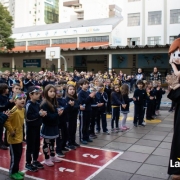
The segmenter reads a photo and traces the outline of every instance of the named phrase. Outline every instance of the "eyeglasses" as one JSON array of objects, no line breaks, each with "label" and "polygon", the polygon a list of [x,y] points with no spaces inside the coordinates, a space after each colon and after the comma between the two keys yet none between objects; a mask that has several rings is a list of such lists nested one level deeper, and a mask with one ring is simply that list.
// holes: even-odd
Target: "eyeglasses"
[{"label": "eyeglasses", "polygon": [[27,97],[26,94],[22,93],[24,94],[17,94],[14,99],[16,100],[17,99],[21,100],[24,99],[24,101]]}]

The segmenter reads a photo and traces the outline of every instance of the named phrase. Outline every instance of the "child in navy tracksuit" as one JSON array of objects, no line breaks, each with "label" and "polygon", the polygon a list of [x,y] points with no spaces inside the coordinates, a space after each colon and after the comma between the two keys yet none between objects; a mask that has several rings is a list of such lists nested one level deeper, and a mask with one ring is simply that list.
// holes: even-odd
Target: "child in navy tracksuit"
[{"label": "child in navy tracksuit", "polygon": [[158,82],[156,90],[156,115],[159,115],[159,111],[162,97],[162,95],[163,95],[167,92],[165,90],[161,88],[161,82]]},{"label": "child in navy tracksuit", "polygon": [[38,88],[34,86],[30,86],[28,90],[29,101],[27,101],[26,108],[26,142],[27,146],[26,151],[26,164],[25,166],[27,170],[35,172],[36,171],[43,168],[43,166],[38,160],[37,162],[38,159],[40,147],[40,128],[42,124],[42,117],[46,116],[47,113],[45,111],[41,110],[40,109],[39,103],[37,101],[39,100],[40,96],[39,88]]},{"label": "child in navy tracksuit", "polygon": [[143,88],[144,84],[142,80],[138,80],[136,84],[138,88],[134,91],[133,99],[134,101],[134,122],[133,122],[135,127],[137,127],[138,125],[140,126],[144,126],[142,127],[146,126],[143,124],[143,118],[144,114],[143,110],[144,106],[144,102],[147,98],[147,96],[146,92]]},{"label": "child in navy tracksuit", "polygon": [[[119,122],[120,110],[120,106],[122,103],[120,99],[121,98],[120,87],[119,85],[115,85],[114,88],[114,90],[111,95],[111,99],[112,113],[111,128],[112,128],[111,131],[114,132],[114,131],[117,132],[119,131]],[[114,122],[115,120],[116,129],[115,131],[114,127]]]},{"label": "child in navy tracksuit", "polygon": [[[97,101],[96,97],[93,97],[91,103],[92,111],[90,119],[90,136],[88,136],[92,139],[98,138],[97,137],[97,135],[95,133],[95,123],[97,120],[98,102],[97,104],[98,99]],[[96,89],[94,87],[90,87],[89,91],[90,93],[92,92],[96,92]]]},{"label": "child in navy tracksuit", "polygon": [[2,112],[4,113],[0,112],[0,126],[3,125],[4,125],[4,124],[8,118],[9,114],[9,111],[5,111],[7,112]]},{"label": "child in navy tracksuit", "polygon": [[58,126],[59,130],[59,137],[56,138],[56,152],[59,157],[64,157],[63,151],[67,151],[65,147],[66,147],[67,138],[68,134],[67,129],[67,121],[68,117],[69,109],[68,107],[70,106],[67,102],[65,98],[63,98],[63,92],[64,94],[63,86],[61,85],[57,85],[56,88],[56,96],[58,104],[58,108],[62,109],[63,111],[63,112],[59,118],[59,122]]},{"label": "child in navy tracksuit", "polygon": [[111,80],[110,79],[106,79],[105,83],[105,87],[104,91],[106,92],[108,96],[107,109],[107,113],[110,114],[111,114],[111,95],[112,91],[111,84]]},{"label": "child in navy tracksuit", "polygon": [[79,108],[80,108],[79,103],[77,98],[77,94],[74,86],[72,85],[68,85],[66,91],[66,100],[70,107],[68,113],[68,118],[67,122],[68,126],[68,142],[67,147],[69,147],[71,149],[75,149],[76,147],[80,147],[80,146],[76,141],[76,137],[77,123],[77,119]]},{"label": "child in navy tracksuit", "polygon": [[121,123],[121,127],[120,127],[122,131],[125,131],[129,129],[130,128],[126,126],[127,114],[128,116],[129,110],[130,102],[134,100],[131,98],[129,98],[129,86],[127,84],[123,84],[120,89],[121,93],[121,103],[122,101],[121,108],[121,113],[123,114],[123,118]]},{"label": "child in navy tracksuit", "polygon": [[147,120],[151,120],[155,118],[152,117],[154,114],[155,98],[155,90],[156,89],[152,88],[152,84],[150,81],[150,84],[149,82],[146,90],[147,96],[147,103],[146,118]]},{"label": "child in navy tracksuit", "polygon": [[98,87],[98,92],[97,92],[95,97],[96,97],[98,105],[97,104],[98,109],[97,114],[97,126],[96,128],[98,133],[99,133],[101,129],[100,124],[100,118],[102,121],[102,125],[103,133],[109,135],[109,132],[107,128],[106,110],[108,100],[108,96],[106,92],[104,92],[104,86],[101,82]]},{"label": "child in navy tracksuit", "polygon": [[[0,83],[0,111],[1,113],[5,111],[7,111],[7,110],[12,108],[13,101],[11,98],[9,101],[8,94],[9,90],[8,89],[8,85],[4,83]],[[6,135],[3,143],[3,139],[2,141],[3,137],[3,129],[4,131],[3,125],[0,125],[0,149],[7,150],[7,148],[4,143],[8,144],[6,143],[7,139],[6,141]]]},{"label": "child in navy tracksuit", "polygon": [[81,143],[86,144],[89,142],[93,142],[92,141],[89,137],[89,132],[90,118],[92,110],[91,105],[92,98],[95,97],[95,92],[92,92],[91,95],[88,91],[89,82],[86,80],[81,80],[80,83],[81,87],[82,85],[82,89],[78,94],[78,99],[80,106],[80,124],[79,128],[80,134],[80,139]]},{"label": "child in navy tracksuit", "polygon": [[154,97],[153,102],[152,115],[153,116],[157,116],[155,112],[156,110],[156,101],[157,89],[156,91],[157,86],[156,82],[153,82],[153,87],[150,93],[151,93],[151,96]]}]

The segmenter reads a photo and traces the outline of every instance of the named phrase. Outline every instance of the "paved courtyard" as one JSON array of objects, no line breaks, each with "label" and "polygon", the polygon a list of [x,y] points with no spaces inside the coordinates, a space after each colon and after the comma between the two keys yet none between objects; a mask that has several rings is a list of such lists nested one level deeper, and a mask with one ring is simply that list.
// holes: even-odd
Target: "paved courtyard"
[{"label": "paved courtyard", "polygon": [[[142,127],[134,128],[132,124],[133,110],[133,103],[131,106],[131,112],[129,113],[128,124],[131,128],[129,131],[125,132],[114,133],[110,135],[99,134],[97,139],[93,140],[93,142],[88,144],[88,146],[103,149],[107,149],[112,151],[123,152],[123,154],[121,155],[97,174],[94,174],[93,180],[156,180],[169,180],[169,175],[167,174],[167,170],[170,152],[171,143],[173,134],[173,117],[174,113],[169,113],[168,111],[170,104],[170,100],[166,98],[166,94],[162,101],[162,106],[161,115],[156,118],[158,120],[148,121],[146,127]],[[0,180],[9,179],[8,173],[1,168]],[[110,130],[110,119],[108,115],[108,127]],[[30,179],[32,178],[26,177],[24,179]]]}]

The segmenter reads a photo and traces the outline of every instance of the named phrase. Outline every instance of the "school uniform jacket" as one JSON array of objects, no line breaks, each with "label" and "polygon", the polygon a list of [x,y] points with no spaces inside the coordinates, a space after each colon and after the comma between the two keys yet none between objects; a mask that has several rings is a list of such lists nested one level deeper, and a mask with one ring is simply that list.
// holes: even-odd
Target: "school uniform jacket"
[{"label": "school uniform jacket", "polygon": [[104,103],[104,105],[100,107],[98,107],[98,111],[102,111],[105,112],[106,110],[107,103],[108,101],[108,96],[106,92],[100,93],[101,92],[97,92],[96,95],[97,103]]},{"label": "school uniform jacket", "polygon": [[120,99],[120,94],[114,91],[114,92],[111,93],[111,103],[112,107],[120,107],[120,106],[122,103]]},{"label": "school uniform jacket", "polygon": [[42,119],[39,113],[40,109],[39,103],[37,102],[28,101],[26,105],[26,125],[29,126],[39,126],[39,128],[42,124]]},{"label": "school uniform jacket", "polygon": [[47,111],[47,115],[43,117],[42,118],[42,123],[41,136],[44,138],[50,139],[54,139],[58,137],[59,135],[59,130],[58,126],[59,122],[59,116],[57,111],[57,107],[54,107],[54,111],[50,109],[50,108],[47,103],[43,103],[45,104],[41,105],[40,109],[44,109],[42,110]]},{"label": "school uniform jacket", "polygon": [[[127,93],[126,95],[121,95],[121,102],[122,100],[121,108],[121,112],[125,114],[129,113],[129,109],[130,103],[131,101],[132,103],[133,99],[128,97]],[[122,104],[126,104],[126,107],[124,108],[123,109]]]},{"label": "school uniform jacket", "polygon": [[0,112],[0,126],[4,125],[4,124],[8,118],[8,116],[7,115]]}]

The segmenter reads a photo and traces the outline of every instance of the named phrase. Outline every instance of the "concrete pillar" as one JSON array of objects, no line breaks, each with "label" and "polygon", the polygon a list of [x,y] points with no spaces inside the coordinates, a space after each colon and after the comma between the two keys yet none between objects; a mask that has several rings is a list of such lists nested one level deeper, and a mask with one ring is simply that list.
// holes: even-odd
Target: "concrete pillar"
[{"label": "concrete pillar", "polygon": [[165,26],[163,27],[164,29],[164,42],[160,42],[163,44],[168,44],[167,33],[168,26],[167,23],[168,25],[167,20],[167,13],[165,12],[169,12],[167,10],[167,0],[164,0],[164,11],[162,13],[162,20],[164,16],[164,22],[161,23]]},{"label": "concrete pillar", "polygon": [[50,39],[50,42],[49,47],[52,47],[52,39]]},{"label": "concrete pillar", "polygon": [[16,71],[15,70],[15,61],[13,56],[12,58],[12,72]]},{"label": "concrete pillar", "polygon": [[109,55],[108,68],[110,74],[112,71],[112,54],[109,54]]},{"label": "concrete pillar", "polygon": [[58,59],[58,70],[61,69],[61,59]]},{"label": "concrete pillar", "polygon": [[145,7],[146,3],[145,5],[145,0],[142,0],[142,13],[139,15],[141,16],[140,20],[141,20],[140,24],[142,28],[142,38],[140,40],[140,45],[146,45],[147,44],[146,41],[146,32],[145,32],[146,30],[145,25],[146,21],[145,18],[146,18],[145,14],[146,16]]}]

